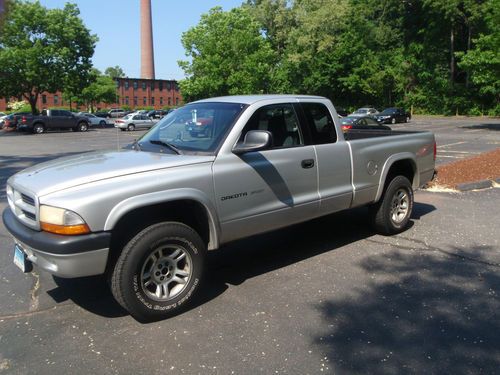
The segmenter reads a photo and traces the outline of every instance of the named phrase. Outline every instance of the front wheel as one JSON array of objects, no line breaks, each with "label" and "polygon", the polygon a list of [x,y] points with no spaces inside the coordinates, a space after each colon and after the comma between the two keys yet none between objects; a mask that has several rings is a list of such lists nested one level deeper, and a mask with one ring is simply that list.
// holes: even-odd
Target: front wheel
[{"label": "front wheel", "polygon": [[105,127],[106,125],[106,121],[102,120],[101,119],[100,123],[99,123],[101,127]]},{"label": "front wheel", "polygon": [[86,132],[88,129],[88,124],[84,122],[82,122],[77,125],[77,130],[80,132]]},{"label": "front wheel", "polygon": [[407,178],[403,176],[396,176],[388,184],[379,202],[370,207],[370,211],[373,225],[378,232],[385,235],[389,235],[398,233],[404,231],[408,224],[412,211],[414,200],[413,190],[411,184]]},{"label": "front wheel", "polygon": [[115,265],[111,277],[111,289],[116,300],[134,317],[140,321],[149,321],[161,319],[178,314],[193,297],[200,284],[204,268],[206,250],[203,242],[198,234],[191,228],[181,223],[173,222],[163,222],[147,227],[130,240],[124,248]]},{"label": "front wheel", "polygon": [[392,118],[391,122],[392,124],[396,124],[396,118]]}]

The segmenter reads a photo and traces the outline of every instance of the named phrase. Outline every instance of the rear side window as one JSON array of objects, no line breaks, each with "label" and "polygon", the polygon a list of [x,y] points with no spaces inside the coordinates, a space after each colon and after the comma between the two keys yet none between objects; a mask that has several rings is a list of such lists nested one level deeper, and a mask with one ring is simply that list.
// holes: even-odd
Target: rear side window
[{"label": "rear side window", "polygon": [[328,109],[324,104],[318,103],[301,103],[301,105],[309,126],[312,138],[313,144],[322,144],[333,143],[337,141],[337,136],[333,120]]}]

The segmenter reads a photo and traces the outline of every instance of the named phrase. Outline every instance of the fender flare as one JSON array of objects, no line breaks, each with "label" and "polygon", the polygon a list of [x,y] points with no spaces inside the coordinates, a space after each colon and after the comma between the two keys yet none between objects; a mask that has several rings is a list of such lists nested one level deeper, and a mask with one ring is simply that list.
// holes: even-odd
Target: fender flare
[{"label": "fender flare", "polygon": [[414,175],[412,184],[414,188],[419,185],[419,181],[418,165],[416,161],[416,156],[409,152],[404,152],[391,155],[384,164],[380,177],[377,193],[375,198],[375,202],[378,202],[382,195],[388,173],[394,163],[403,160],[409,160],[413,166],[414,171],[413,172]]},{"label": "fender flare", "polygon": [[186,188],[181,188],[144,194],[128,198],[120,202],[112,208],[106,219],[104,227],[104,231],[111,231],[121,218],[132,210],[139,208],[156,204],[165,203],[182,200],[190,200],[202,205],[206,212],[208,220],[209,230],[209,236],[208,251],[219,248],[220,228],[218,217],[214,205],[202,191],[196,189]]}]

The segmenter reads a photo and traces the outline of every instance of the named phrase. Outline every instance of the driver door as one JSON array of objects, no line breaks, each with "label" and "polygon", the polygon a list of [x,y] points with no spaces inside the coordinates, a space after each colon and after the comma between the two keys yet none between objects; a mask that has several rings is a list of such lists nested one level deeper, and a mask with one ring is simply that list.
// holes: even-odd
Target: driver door
[{"label": "driver door", "polygon": [[274,142],[270,149],[238,155],[232,154],[219,154],[213,165],[216,204],[221,224],[223,242],[279,228],[317,216],[319,209],[318,177],[316,156],[313,145],[305,146],[301,126],[292,104],[286,103],[266,106],[257,109],[244,128],[238,141],[242,142],[246,133],[250,130],[265,130],[271,132]]}]

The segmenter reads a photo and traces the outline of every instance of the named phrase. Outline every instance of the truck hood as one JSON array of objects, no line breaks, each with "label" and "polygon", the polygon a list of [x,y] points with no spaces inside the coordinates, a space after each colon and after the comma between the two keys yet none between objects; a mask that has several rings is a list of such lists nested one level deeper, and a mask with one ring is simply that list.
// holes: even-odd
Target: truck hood
[{"label": "truck hood", "polygon": [[17,186],[29,191],[38,196],[42,196],[51,193],[73,187],[120,176],[145,172],[168,168],[177,167],[185,165],[212,162],[215,158],[214,156],[184,155],[154,153],[131,150],[120,150],[105,152],[92,152],[61,158],[35,165],[17,173],[9,179],[8,183],[15,187]]}]

